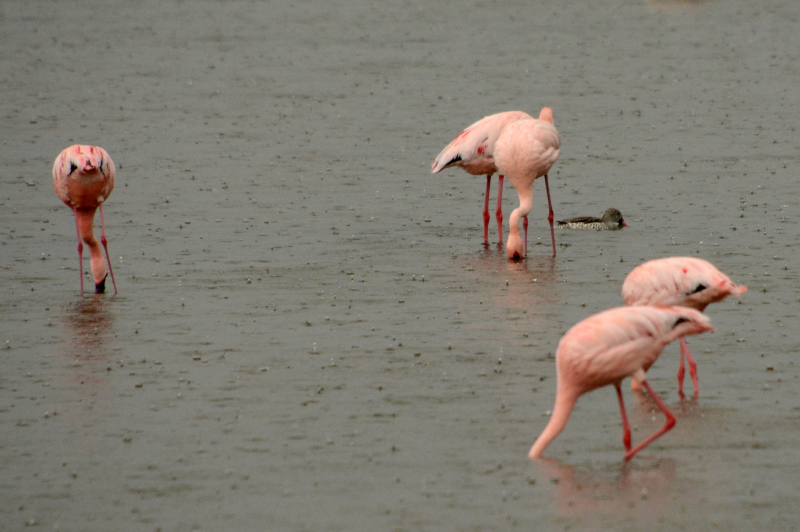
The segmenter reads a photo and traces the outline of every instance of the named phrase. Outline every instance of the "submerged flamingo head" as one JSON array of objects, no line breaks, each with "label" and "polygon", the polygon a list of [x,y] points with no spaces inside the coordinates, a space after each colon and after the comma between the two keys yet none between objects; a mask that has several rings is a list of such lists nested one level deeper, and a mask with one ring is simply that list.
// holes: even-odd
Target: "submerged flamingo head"
[{"label": "submerged flamingo head", "polygon": [[521,238],[518,233],[513,233],[509,235],[506,246],[506,250],[508,258],[514,260],[520,260],[525,257],[523,243]]}]

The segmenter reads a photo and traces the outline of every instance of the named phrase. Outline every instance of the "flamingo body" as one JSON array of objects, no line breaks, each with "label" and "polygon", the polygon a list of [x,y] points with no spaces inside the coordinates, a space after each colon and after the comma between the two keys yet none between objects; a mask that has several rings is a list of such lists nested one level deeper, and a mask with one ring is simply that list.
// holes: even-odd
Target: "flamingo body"
[{"label": "flamingo body", "polygon": [[[490,218],[488,209],[490,184],[491,176],[498,171],[494,161],[494,148],[498,137],[505,126],[519,120],[533,118],[529,115],[521,111],[508,111],[487,116],[471,125],[463,131],[446,147],[439,154],[432,163],[431,172],[435,174],[447,168],[454,167],[459,167],[472,175],[486,175],[487,180],[484,213],[484,243],[488,245],[488,226]],[[500,173],[496,214],[499,237],[502,242],[502,197],[503,175]]]},{"label": "flamingo body", "polygon": [[[113,161],[107,152],[102,147],[83,145],[74,145],[62,151],[55,161],[53,168],[54,188],[60,199],[73,210],[78,238],[78,245],[81,285],[81,291],[83,295],[83,277],[82,258],[83,242],[89,247],[91,258],[91,267],[96,293],[104,293],[106,277],[110,271],[116,294],[117,290],[110,261],[108,259],[107,240],[105,236],[102,206],[113,190],[116,171]],[[100,244],[94,237],[93,228],[94,215],[99,207],[100,213],[102,235]],[[107,257],[103,257],[100,247],[101,242]]]},{"label": "flamingo body", "polygon": [[[625,279],[622,288],[622,297],[626,305],[672,306],[676,305],[692,308],[702,312],[709,304],[720,301],[731,295],[740,296],[748,290],[746,286],[734,284],[728,277],[707,261],[693,257],[671,257],[648,261],[634,268]],[[681,338],[681,352],[680,365],[678,373],[679,393],[683,397],[684,357],[687,358],[696,396],[699,390],[696,366],[685,340]],[[632,383],[633,389],[639,389],[635,379]]]},{"label": "flamingo body", "polygon": [[[696,310],[682,307],[668,307],[662,308],[641,306],[614,308],[589,317],[575,325],[560,340],[556,353],[557,387],[555,405],[549,422],[529,452],[529,458],[539,458],[547,447],[565,427],[572,410],[580,396],[600,387],[612,385],[616,388],[624,429],[623,440],[626,450],[625,460],[629,459],[654,440],[672,428],[675,418],[645,380],[645,372],[656,360],[666,345],[680,337],[714,330],[706,316]],[[668,419],[661,429],[634,448],[631,448],[631,437],[620,386],[622,379],[632,377],[639,379]]]},{"label": "flamingo body", "polygon": [[[549,218],[554,258],[556,253],[553,225],[553,212],[549,194],[548,172],[558,158],[561,142],[561,138],[553,123],[553,114],[550,108],[546,107],[541,110],[538,120],[531,118],[519,120],[507,125],[502,131],[495,144],[494,157],[499,173],[506,175],[518,193],[520,206],[512,212],[509,218],[509,235],[506,247],[507,257],[521,259],[527,255],[527,215],[532,210],[533,196],[533,183],[536,178],[544,176],[548,194]],[[519,233],[519,218],[523,218],[525,234],[524,246]]]}]

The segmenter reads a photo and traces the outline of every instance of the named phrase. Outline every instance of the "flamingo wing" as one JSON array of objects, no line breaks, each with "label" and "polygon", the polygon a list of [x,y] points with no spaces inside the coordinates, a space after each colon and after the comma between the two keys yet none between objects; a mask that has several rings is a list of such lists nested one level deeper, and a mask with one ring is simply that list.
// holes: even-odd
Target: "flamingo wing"
[{"label": "flamingo wing", "polygon": [[533,117],[521,111],[510,111],[487,116],[473,124],[460,133],[449,145],[442,150],[432,163],[431,172],[436,173],[453,166],[461,166],[470,173],[474,175],[491,174],[496,170],[493,159],[494,145],[503,128],[510,123],[523,119]]}]

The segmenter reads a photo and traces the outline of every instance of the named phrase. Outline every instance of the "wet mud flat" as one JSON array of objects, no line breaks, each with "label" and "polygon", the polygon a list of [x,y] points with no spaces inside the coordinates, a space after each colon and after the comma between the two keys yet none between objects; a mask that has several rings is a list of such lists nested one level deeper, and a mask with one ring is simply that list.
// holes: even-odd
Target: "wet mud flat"
[{"label": "wet mud flat", "polygon": [[[725,530],[796,528],[800,404],[797,393],[798,227],[796,216],[798,14],[793,2],[603,2],[587,5],[412,3],[291,4],[207,1],[128,4],[28,2],[0,5],[3,138],[0,204],[0,355],[0,529],[72,530],[321,530],[694,529],[700,523]],[[644,260],[669,255],[700,255],[750,289],[739,301],[729,300],[708,308],[719,333],[689,340],[699,366],[701,394],[694,402],[676,394],[677,345],[669,347],[648,377],[676,414],[677,426],[629,464],[623,464],[618,410],[611,388],[586,395],[543,462],[528,462],[526,452],[546,422],[555,392],[553,354],[559,338],[574,322],[621,302],[620,287],[627,272]],[[430,160],[466,125],[486,114],[515,108],[535,113],[544,105],[552,106],[564,145],[550,178],[556,218],[596,214],[616,206],[632,226],[620,232],[557,232],[558,257],[551,259],[543,183],[536,183],[528,260],[509,263],[496,245],[481,246],[484,180],[453,171],[430,176]],[[76,141],[103,145],[118,164],[117,186],[105,206],[106,228],[120,295],[79,297],[73,219],[52,190],[50,168],[60,150]],[[663,423],[650,400],[625,391],[636,441]],[[506,216],[517,205],[512,187],[504,193]]]}]

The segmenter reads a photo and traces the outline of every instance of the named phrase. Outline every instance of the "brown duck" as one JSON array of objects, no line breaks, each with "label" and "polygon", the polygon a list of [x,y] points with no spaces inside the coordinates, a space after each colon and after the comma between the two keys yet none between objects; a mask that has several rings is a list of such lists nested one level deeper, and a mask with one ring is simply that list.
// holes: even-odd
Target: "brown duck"
[{"label": "brown duck", "polygon": [[615,208],[609,208],[603,214],[601,218],[589,217],[578,217],[557,221],[556,227],[564,229],[579,230],[616,230],[628,226],[619,210]]}]

